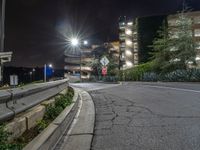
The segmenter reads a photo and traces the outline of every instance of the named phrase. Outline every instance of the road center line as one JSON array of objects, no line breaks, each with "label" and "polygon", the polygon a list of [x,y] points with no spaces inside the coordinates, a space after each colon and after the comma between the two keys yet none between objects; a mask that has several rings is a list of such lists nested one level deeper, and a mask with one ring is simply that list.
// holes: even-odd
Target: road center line
[{"label": "road center line", "polygon": [[146,85],[144,86],[150,87],[163,89],[167,89],[180,91],[189,92],[200,93],[200,91],[187,89],[177,88],[170,87],[160,86],[156,86]]}]

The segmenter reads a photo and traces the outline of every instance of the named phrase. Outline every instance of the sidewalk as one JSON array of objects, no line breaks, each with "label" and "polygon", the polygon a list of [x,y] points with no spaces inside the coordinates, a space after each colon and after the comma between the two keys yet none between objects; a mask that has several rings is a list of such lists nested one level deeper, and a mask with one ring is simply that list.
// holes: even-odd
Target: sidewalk
[{"label": "sidewalk", "polygon": [[57,145],[55,149],[56,150],[88,150],[90,149],[93,136],[94,127],[95,117],[95,111],[94,104],[90,95],[86,92],[82,90],[78,89],[79,93],[78,91],[80,97],[79,108],[75,118],[68,132],[62,137],[60,141]]}]

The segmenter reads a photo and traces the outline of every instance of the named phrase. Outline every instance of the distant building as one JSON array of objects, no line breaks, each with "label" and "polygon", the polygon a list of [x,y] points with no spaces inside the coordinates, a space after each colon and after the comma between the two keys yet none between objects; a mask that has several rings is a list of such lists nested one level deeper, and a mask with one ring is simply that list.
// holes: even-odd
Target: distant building
[{"label": "distant building", "polygon": [[151,48],[149,46],[153,44],[153,41],[156,36],[158,30],[162,24],[162,23],[166,17],[164,16],[153,16],[149,17],[144,17],[138,18],[131,20],[129,20],[125,17],[120,17],[119,22],[119,31],[120,51],[120,69],[123,70],[137,66],[138,64],[147,62],[149,60]]},{"label": "distant building", "polygon": [[126,69],[131,68],[138,65],[138,47],[137,30],[137,21],[129,21],[125,18],[127,17],[120,17],[119,22],[119,34],[120,52],[120,58],[119,56],[120,62],[119,61],[120,67],[121,71],[122,70]]},{"label": "distant building", "polygon": [[[174,37],[176,38],[176,30],[177,24],[178,14],[173,14],[171,15],[150,16],[146,17],[139,17],[135,19],[130,20],[125,17],[120,17],[119,22],[119,37],[120,57],[119,56],[120,63],[120,69],[127,69],[149,61],[151,57],[150,53],[151,53],[152,49],[150,46],[152,45],[154,40],[157,36],[157,32],[161,27],[165,21],[167,26],[174,30],[172,32]],[[198,46],[197,47],[198,53],[196,57],[196,59],[199,69],[200,67],[200,11],[196,11],[192,12],[189,12],[185,14],[190,18],[191,18],[193,28],[192,29],[191,33],[193,36],[194,40]]]},{"label": "distant building", "polygon": [[[196,42],[197,48],[198,53],[197,51],[196,61],[199,69],[200,67],[200,11],[193,11],[195,12],[190,12],[186,13],[186,16],[191,19],[192,26],[191,33],[195,42]],[[174,14],[176,15],[169,15],[167,18],[168,26],[170,27],[171,33],[172,38],[178,38],[177,35],[177,30],[176,32],[177,24],[178,14]]]},{"label": "distant building", "polygon": [[81,73],[81,78],[84,79],[89,79],[92,71],[92,69],[89,65],[88,67],[88,63],[92,61],[93,58],[92,51],[93,50],[92,47],[83,47],[82,49],[81,47],[79,53],[75,54],[70,54],[67,52],[64,53],[65,57],[65,65],[64,70],[65,68],[65,74],[80,75]]},{"label": "distant building", "polygon": [[119,69],[119,65],[120,61],[119,62],[120,58],[119,60],[120,56],[120,45],[119,41],[112,41],[114,42],[109,42],[104,44],[106,49],[107,49],[108,52],[107,52],[109,56],[114,62],[116,66],[118,66]]}]

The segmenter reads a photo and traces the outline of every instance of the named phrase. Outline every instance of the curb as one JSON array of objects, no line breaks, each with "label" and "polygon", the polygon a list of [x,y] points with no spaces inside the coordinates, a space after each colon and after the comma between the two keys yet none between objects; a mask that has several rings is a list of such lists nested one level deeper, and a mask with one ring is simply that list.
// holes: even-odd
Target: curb
[{"label": "curb", "polygon": [[77,89],[73,88],[74,89],[74,93],[73,102],[71,105],[64,109],[62,113],[50,124],[47,128],[36,137],[27,145],[22,149],[25,150],[46,150],[54,148],[60,139],[64,134],[67,130],[68,131],[71,125],[78,110],[79,98],[78,92]]},{"label": "curb", "polygon": [[90,95],[85,91],[79,89],[79,94],[81,99],[80,102],[80,108],[77,113],[70,128],[67,133],[61,140],[56,148],[56,150],[62,150],[66,149],[73,150],[90,150],[93,138],[94,133],[95,113],[95,109],[93,101]]}]

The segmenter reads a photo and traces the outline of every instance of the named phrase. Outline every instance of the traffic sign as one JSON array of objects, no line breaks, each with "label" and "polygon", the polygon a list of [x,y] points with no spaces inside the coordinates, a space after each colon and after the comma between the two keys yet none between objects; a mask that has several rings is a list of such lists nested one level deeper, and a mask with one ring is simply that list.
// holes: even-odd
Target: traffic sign
[{"label": "traffic sign", "polygon": [[107,66],[109,63],[109,61],[105,55],[100,61],[103,66]]},{"label": "traffic sign", "polygon": [[107,67],[102,67],[102,75],[105,76],[107,75]]}]

